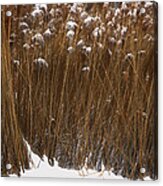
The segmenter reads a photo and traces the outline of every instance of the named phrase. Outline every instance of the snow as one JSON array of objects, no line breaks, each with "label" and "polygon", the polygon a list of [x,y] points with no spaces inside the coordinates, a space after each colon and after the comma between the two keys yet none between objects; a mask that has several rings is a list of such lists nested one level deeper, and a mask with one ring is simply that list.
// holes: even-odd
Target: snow
[{"label": "snow", "polygon": [[11,33],[10,37],[11,36],[13,38],[17,37],[16,36],[16,34],[15,33]]},{"label": "snow", "polygon": [[73,4],[70,9],[70,12],[75,13],[77,13],[77,3],[73,3]]},{"label": "snow", "polygon": [[82,71],[90,71],[90,67],[86,66],[82,68]]},{"label": "snow", "polygon": [[27,43],[26,42],[23,46],[24,49],[29,50],[30,49],[30,45]]},{"label": "snow", "polygon": [[34,60],[34,63],[41,65],[43,65],[47,67],[48,67],[48,64],[45,59],[44,59],[40,57],[39,58]]},{"label": "snow", "polygon": [[112,52],[109,48],[108,51],[108,52],[110,56],[112,56]]},{"label": "snow", "polygon": [[108,28],[109,26],[113,27],[113,22],[111,21],[110,20],[107,24]]},{"label": "snow", "polygon": [[18,60],[13,60],[13,63],[17,65],[20,65],[20,61]]},{"label": "snow", "polygon": [[119,8],[118,7],[115,11],[115,14],[114,14],[116,18],[120,13],[121,12]]},{"label": "snow", "polygon": [[37,40],[43,40],[43,36],[39,33],[35,34],[32,38],[32,40],[36,39]]},{"label": "snow", "polygon": [[135,56],[131,53],[129,53],[125,56],[125,60],[129,59],[133,59],[134,57]]},{"label": "snow", "polygon": [[154,39],[151,35],[148,39],[148,42],[154,41]]},{"label": "snow", "polygon": [[58,8],[56,9],[55,10],[58,15],[61,15],[63,13],[61,9],[60,8]]},{"label": "snow", "polygon": [[21,29],[25,29],[29,28],[28,24],[25,22],[20,22],[19,25],[20,30]]},{"label": "snow", "polygon": [[78,48],[79,47],[82,47],[84,44],[84,42],[81,38],[77,43]]},{"label": "snow", "polygon": [[143,38],[145,40],[150,40],[148,39],[153,38],[152,35],[151,35],[147,33]]},{"label": "snow", "polygon": [[121,31],[121,25],[119,24],[117,24],[117,27],[116,31],[119,32]]},{"label": "snow", "polygon": [[121,45],[122,44],[122,40],[121,39],[117,41],[117,45]]},{"label": "snow", "polygon": [[49,28],[42,34],[46,37],[50,37],[52,33],[51,32]]},{"label": "snow", "polygon": [[132,11],[130,10],[127,14],[128,16],[132,16]]},{"label": "snow", "polygon": [[137,9],[135,7],[133,11],[133,16],[136,17],[137,17]]},{"label": "snow", "polygon": [[121,34],[123,37],[126,33],[128,28],[124,26],[122,26]]},{"label": "snow", "polygon": [[[147,117],[148,116],[146,112],[142,112],[142,115],[143,117]],[[140,169],[140,171],[141,171],[141,170]]]},{"label": "snow", "polygon": [[46,13],[47,11],[47,4],[36,4],[36,9],[43,9]]},{"label": "snow", "polygon": [[111,43],[115,43],[116,41],[114,37],[110,37],[109,40]]},{"label": "snow", "polygon": [[39,9],[36,9],[30,14],[34,17],[41,17],[39,16],[43,15],[43,11]]},{"label": "snow", "polygon": [[92,49],[91,47],[86,47],[85,49],[86,53],[90,53]]},{"label": "snow", "polygon": [[37,33],[32,37],[32,41],[36,42],[34,43],[38,45],[41,44],[43,47],[44,43],[44,39],[42,35],[43,34]]},{"label": "snow", "polygon": [[95,38],[96,36],[96,38],[102,35],[102,30],[98,27],[96,27],[93,31],[92,33]]},{"label": "snow", "polygon": [[70,21],[72,20],[68,21],[66,25],[66,29],[71,30],[73,30],[78,26],[76,22],[74,21]]},{"label": "snow", "polygon": [[25,34],[29,33],[29,29],[24,29],[21,31]]},{"label": "snow", "polygon": [[104,7],[109,5],[109,2],[104,2]]},{"label": "snow", "polygon": [[97,16],[95,16],[94,19],[96,21],[100,21],[101,23],[101,17]]},{"label": "snow", "polygon": [[131,53],[128,53],[126,56],[126,58],[133,58],[135,56]]},{"label": "snow", "polygon": [[149,74],[147,74],[145,79],[148,83],[150,77]]},{"label": "snow", "polygon": [[134,42],[138,42],[138,39],[136,38],[135,37]]},{"label": "snow", "polygon": [[153,2],[145,2],[145,3],[144,7],[147,8],[153,5]]},{"label": "snow", "polygon": [[53,18],[55,14],[55,12],[54,8],[51,8],[50,12],[49,10],[49,13]]},{"label": "snow", "polygon": [[112,20],[113,24],[116,24],[116,20],[115,17],[112,17]]},{"label": "snow", "polygon": [[[87,165],[87,159],[86,157],[85,164],[81,169],[82,170],[65,169],[58,166],[58,162],[57,162],[54,157],[54,165],[53,167],[49,165],[48,160],[48,159],[44,154],[43,159],[43,160],[40,159],[38,155],[37,155],[32,151],[30,146],[26,140],[24,138],[24,141],[27,146],[28,151],[28,155],[31,160],[30,167],[32,168],[29,170],[25,170],[25,172],[21,171],[21,177],[44,177],[63,178],[77,178],[99,179],[117,179],[122,180],[127,179],[122,177],[121,175],[115,175],[113,172],[114,169],[112,168],[111,167],[110,171],[106,171],[104,166],[102,163],[102,168],[101,172],[97,172],[96,170],[88,169],[86,163]],[[146,170],[143,168],[142,168],[139,170],[143,172],[141,173],[144,174]],[[144,180],[151,180],[150,177],[145,177]],[[14,174],[10,174],[10,177],[16,177],[16,175]],[[13,167],[9,164],[5,165],[8,166],[9,169]],[[89,157],[91,154],[90,152],[90,154]]]},{"label": "snow", "polygon": [[69,30],[66,35],[68,37],[66,38],[72,39],[73,39],[73,38],[75,34],[76,33],[72,30]]},{"label": "snow", "polygon": [[139,50],[138,53],[140,55],[146,54],[146,51],[144,50]]},{"label": "snow", "polygon": [[84,18],[84,23],[86,27],[90,26],[91,23],[94,22],[95,19],[93,18],[95,17],[89,16],[85,19]]},{"label": "snow", "polygon": [[[94,170],[88,169],[85,165],[80,171],[76,170],[60,168],[58,165],[58,163],[54,158],[54,167],[50,166],[48,162],[48,158],[44,155],[43,157],[43,161],[34,153],[32,151],[30,147],[30,146],[26,140],[23,141],[26,143],[28,150],[28,154],[32,161],[30,170],[26,170],[25,173],[21,172],[21,176],[24,177],[47,177],[66,178],[85,178],[104,179],[124,179],[123,177],[119,175],[117,176],[110,171],[105,171],[103,166],[103,172],[98,172]],[[9,175],[12,176],[16,176],[14,175]]]},{"label": "snow", "polygon": [[55,121],[55,118],[51,118],[51,121]]},{"label": "snow", "polygon": [[38,156],[33,153],[32,152],[32,157],[34,160],[36,167],[32,167],[34,168],[31,170],[26,170],[24,174],[23,172],[21,175],[23,177],[48,177],[65,178],[86,178],[103,179],[123,179],[123,177],[114,175],[112,172],[110,172],[104,171],[103,175],[102,175],[96,171],[90,170],[86,170],[84,167],[83,169],[79,171],[75,170],[70,170],[64,169],[59,167],[57,161],[55,161],[55,163],[54,167],[51,167],[48,163],[47,157],[45,156],[43,157],[44,161],[41,161],[38,157]]},{"label": "snow", "polygon": [[126,2],[122,2],[121,10],[126,10],[127,8]]},{"label": "snow", "polygon": [[98,47],[102,49],[103,47],[102,43],[97,43]]},{"label": "snow", "polygon": [[80,15],[81,19],[86,19],[88,15],[88,13],[84,11],[83,12],[82,11]]},{"label": "snow", "polygon": [[72,53],[76,50],[71,46],[69,47],[67,48],[69,49],[67,49],[69,53]]}]

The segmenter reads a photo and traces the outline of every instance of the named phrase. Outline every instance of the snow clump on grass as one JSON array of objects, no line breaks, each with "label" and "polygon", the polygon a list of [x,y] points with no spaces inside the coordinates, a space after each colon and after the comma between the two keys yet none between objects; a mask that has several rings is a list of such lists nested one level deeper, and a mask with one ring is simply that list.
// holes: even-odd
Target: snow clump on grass
[{"label": "snow clump on grass", "polygon": [[40,57],[39,58],[34,60],[34,63],[39,65],[42,66],[48,67],[48,64],[45,59],[44,59]]},{"label": "snow clump on grass", "polygon": [[49,28],[43,33],[43,36],[47,38],[51,36],[52,34],[52,33]]},{"label": "snow clump on grass", "polygon": [[66,35],[68,39],[72,40],[75,34],[76,33],[72,30],[69,30]]},{"label": "snow clump on grass", "polygon": [[13,60],[13,63],[17,65],[20,65],[20,61],[18,60]]},{"label": "snow clump on grass", "polygon": [[67,48],[69,49],[67,49],[70,54],[74,52],[76,50],[71,46],[69,47]]},{"label": "snow clump on grass", "polygon": [[44,46],[44,39],[42,35],[43,34],[37,33],[32,37],[32,41],[36,44],[34,45],[39,45]]},{"label": "snow clump on grass", "polygon": [[76,22],[71,20],[67,22],[66,27],[67,30],[76,30],[74,29],[78,26]]}]

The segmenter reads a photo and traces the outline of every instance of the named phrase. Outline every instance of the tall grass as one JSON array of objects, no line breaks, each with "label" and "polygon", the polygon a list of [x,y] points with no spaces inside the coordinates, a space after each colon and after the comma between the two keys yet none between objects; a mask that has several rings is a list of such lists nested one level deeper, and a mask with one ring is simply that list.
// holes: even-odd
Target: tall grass
[{"label": "tall grass", "polygon": [[8,174],[6,171],[6,165],[10,162],[13,166],[12,170],[9,171],[9,173],[17,173],[15,174],[20,175],[20,171],[29,168],[29,161],[26,147],[23,141],[22,135],[18,122],[16,110],[15,105],[14,95],[13,84],[13,77],[11,65],[11,60],[10,49],[8,43],[10,36],[11,23],[11,19],[6,19],[4,14],[6,13],[4,11],[2,14],[2,46],[1,44],[2,50],[2,71],[1,69],[2,75],[2,125],[1,129],[2,133],[1,153],[1,159],[2,175],[5,176]]},{"label": "tall grass", "polygon": [[[24,141],[28,141],[32,150],[41,158],[46,154],[50,165],[54,166],[54,157],[58,161],[59,166],[69,169],[75,169],[79,170],[84,166],[87,158],[87,167],[101,171],[103,165],[108,172],[112,167],[115,174],[119,174],[130,179],[143,179],[146,175],[157,180],[157,53],[157,5],[153,3],[144,9],[146,3],[128,3],[127,8],[123,9],[122,3],[118,3],[119,12],[114,7],[114,3],[104,4],[83,4],[78,6],[90,16],[96,16],[97,20],[93,21],[89,25],[81,19],[79,12],[75,13],[70,11],[72,4],[49,5],[45,7],[39,7],[41,13],[33,17],[34,5],[2,6],[2,172],[3,176],[13,173],[20,175],[21,169],[29,168],[30,161]],[[69,20],[74,20],[77,24],[74,30],[74,36],[68,37],[68,31],[65,27]],[[103,29],[96,37],[92,34],[96,27]],[[5,12],[10,9],[13,14],[12,18],[6,18]],[[44,36],[43,41],[34,37],[38,32]],[[51,35],[44,35],[45,31],[49,26]],[[29,24],[27,29],[20,26],[22,22]],[[13,166],[10,170],[5,169],[8,162]],[[84,47],[77,44],[82,38],[84,42]],[[128,13],[137,9],[135,17]],[[140,172],[141,167],[146,169],[145,173]],[[48,12],[53,9],[54,14]],[[87,47],[91,47],[91,52]],[[69,46],[72,50],[68,51]]]}]

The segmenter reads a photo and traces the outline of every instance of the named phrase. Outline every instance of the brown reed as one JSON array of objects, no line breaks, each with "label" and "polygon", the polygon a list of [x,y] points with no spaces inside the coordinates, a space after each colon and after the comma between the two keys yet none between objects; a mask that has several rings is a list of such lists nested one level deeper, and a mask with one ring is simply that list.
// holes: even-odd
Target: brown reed
[{"label": "brown reed", "polygon": [[[27,153],[27,149],[24,140],[30,144],[32,151],[41,158],[46,155],[51,166],[54,166],[54,157],[58,162],[60,166],[69,169],[80,169],[84,166],[86,158],[88,158],[87,167],[101,171],[102,163],[108,172],[112,167],[115,174],[119,174],[130,179],[142,179],[146,176],[150,176],[153,179],[157,179],[157,62],[157,16],[156,12],[157,8],[156,4],[146,9],[146,14],[142,15],[139,12],[136,19],[121,10],[120,15],[115,18],[114,11],[114,3],[105,6],[100,4],[83,4],[82,8],[87,11],[90,15],[99,15],[105,25],[110,20],[115,24],[106,27],[104,34],[100,37],[96,38],[92,37],[92,31],[98,26],[103,26],[100,22],[93,23],[91,27],[80,29],[84,25],[78,14],[73,15],[68,8],[71,4],[67,5],[48,5],[48,11],[52,9],[60,9],[61,13],[56,14],[53,18],[54,33],[50,38],[45,38],[45,44],[36,45],[31,38],[38,32],[42,34],[49,27],[49,23],[52,19],[43,9],[43,14],[35,18],[31,17],[30,13],[34,10],[32,5],[2,6],[2,126],[2,176],[6,176],[12,173],[20,175],[21,171],[30,168],[30,158]],[[75,35],[71,43],[67,37],[66,24],[70,17],[74,17],[78,25],[75,31]],[[80,47],[76,47],[77,43],[80,39],[84,40],[87,46],[91,46],[91,53],[81,52]],[[117,23],[121,26],[125,25],[128,29],[123,38],[118,31],[116,37],[114,32],[117,28]],[[30,28],[25,35],[19,26],[22,21],[27,22]],[[39,57],[43,58],[47,61],[48,66],[34,62]],[[13,18],[6,18],[5,12],[10,9],[13,14]],[[127,11],[134,10],[136,3],[129,3]],[[10,43],[12,33],[16,33],[16,42]],[[75,52],[70,53],[66,50],[70,45],[75,48]],[[26,42],[32,47],[28,50],[22,47]],[[12,169],[7,171],[6,167],[7,162],[12,164]],[[153,20],[152,24],[145,16],[147,13]],[[111,11],[109,19],[105,17],[108,11]],[[20,60],[20,64],[12,63],[16,59]],[[144,167],[146,171],[143,175],[140,171]],[[82,71],[83,67],[89,67],[89,70]],[[141,3],[139,8],[144,7],[144,3]],[[115,43],[112,37],[116,38]],[[122,4],[118,4],[120,9]],[[147,36],[151,36],[151,41]],[[121,39],[121,43],[117,42]]]}]

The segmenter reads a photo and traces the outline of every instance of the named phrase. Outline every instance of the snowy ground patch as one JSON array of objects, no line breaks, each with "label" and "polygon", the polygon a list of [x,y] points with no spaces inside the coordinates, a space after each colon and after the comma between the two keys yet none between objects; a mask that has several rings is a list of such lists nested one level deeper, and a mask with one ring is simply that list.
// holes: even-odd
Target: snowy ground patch
[{"label": "snowy ground patch", "polygon": [[[115,175],[112,171],[113,170],[108,171],[104,171],[98,172],[95,170],[87,169],[86,170],[84,166],[81,170],[70,170],[62,168],[58,166],[58,163],[55,159],[54,163],[55,162],[53,167],[49,165],[48,160],[48,159],[45,155],[43,158],[44,161],[42,161],[39,157],[39,156],[32,152],[30,146],[26,140],[23,141],[26,143],[28,150],[28,154],[31,159],[32,159],[31,168],[30,170],[26,170],[25,173],[21,172],[21,177],[45,177],[64,178],[77,178],[84,179],[82,178],[97,179],[118,179],[122,180],[126,179],[119,175]],[[146,180],[152,180],[148,177],[147,177],[143,179]],[[14,177],[17,175],[10,175],[10,177]]]}]

